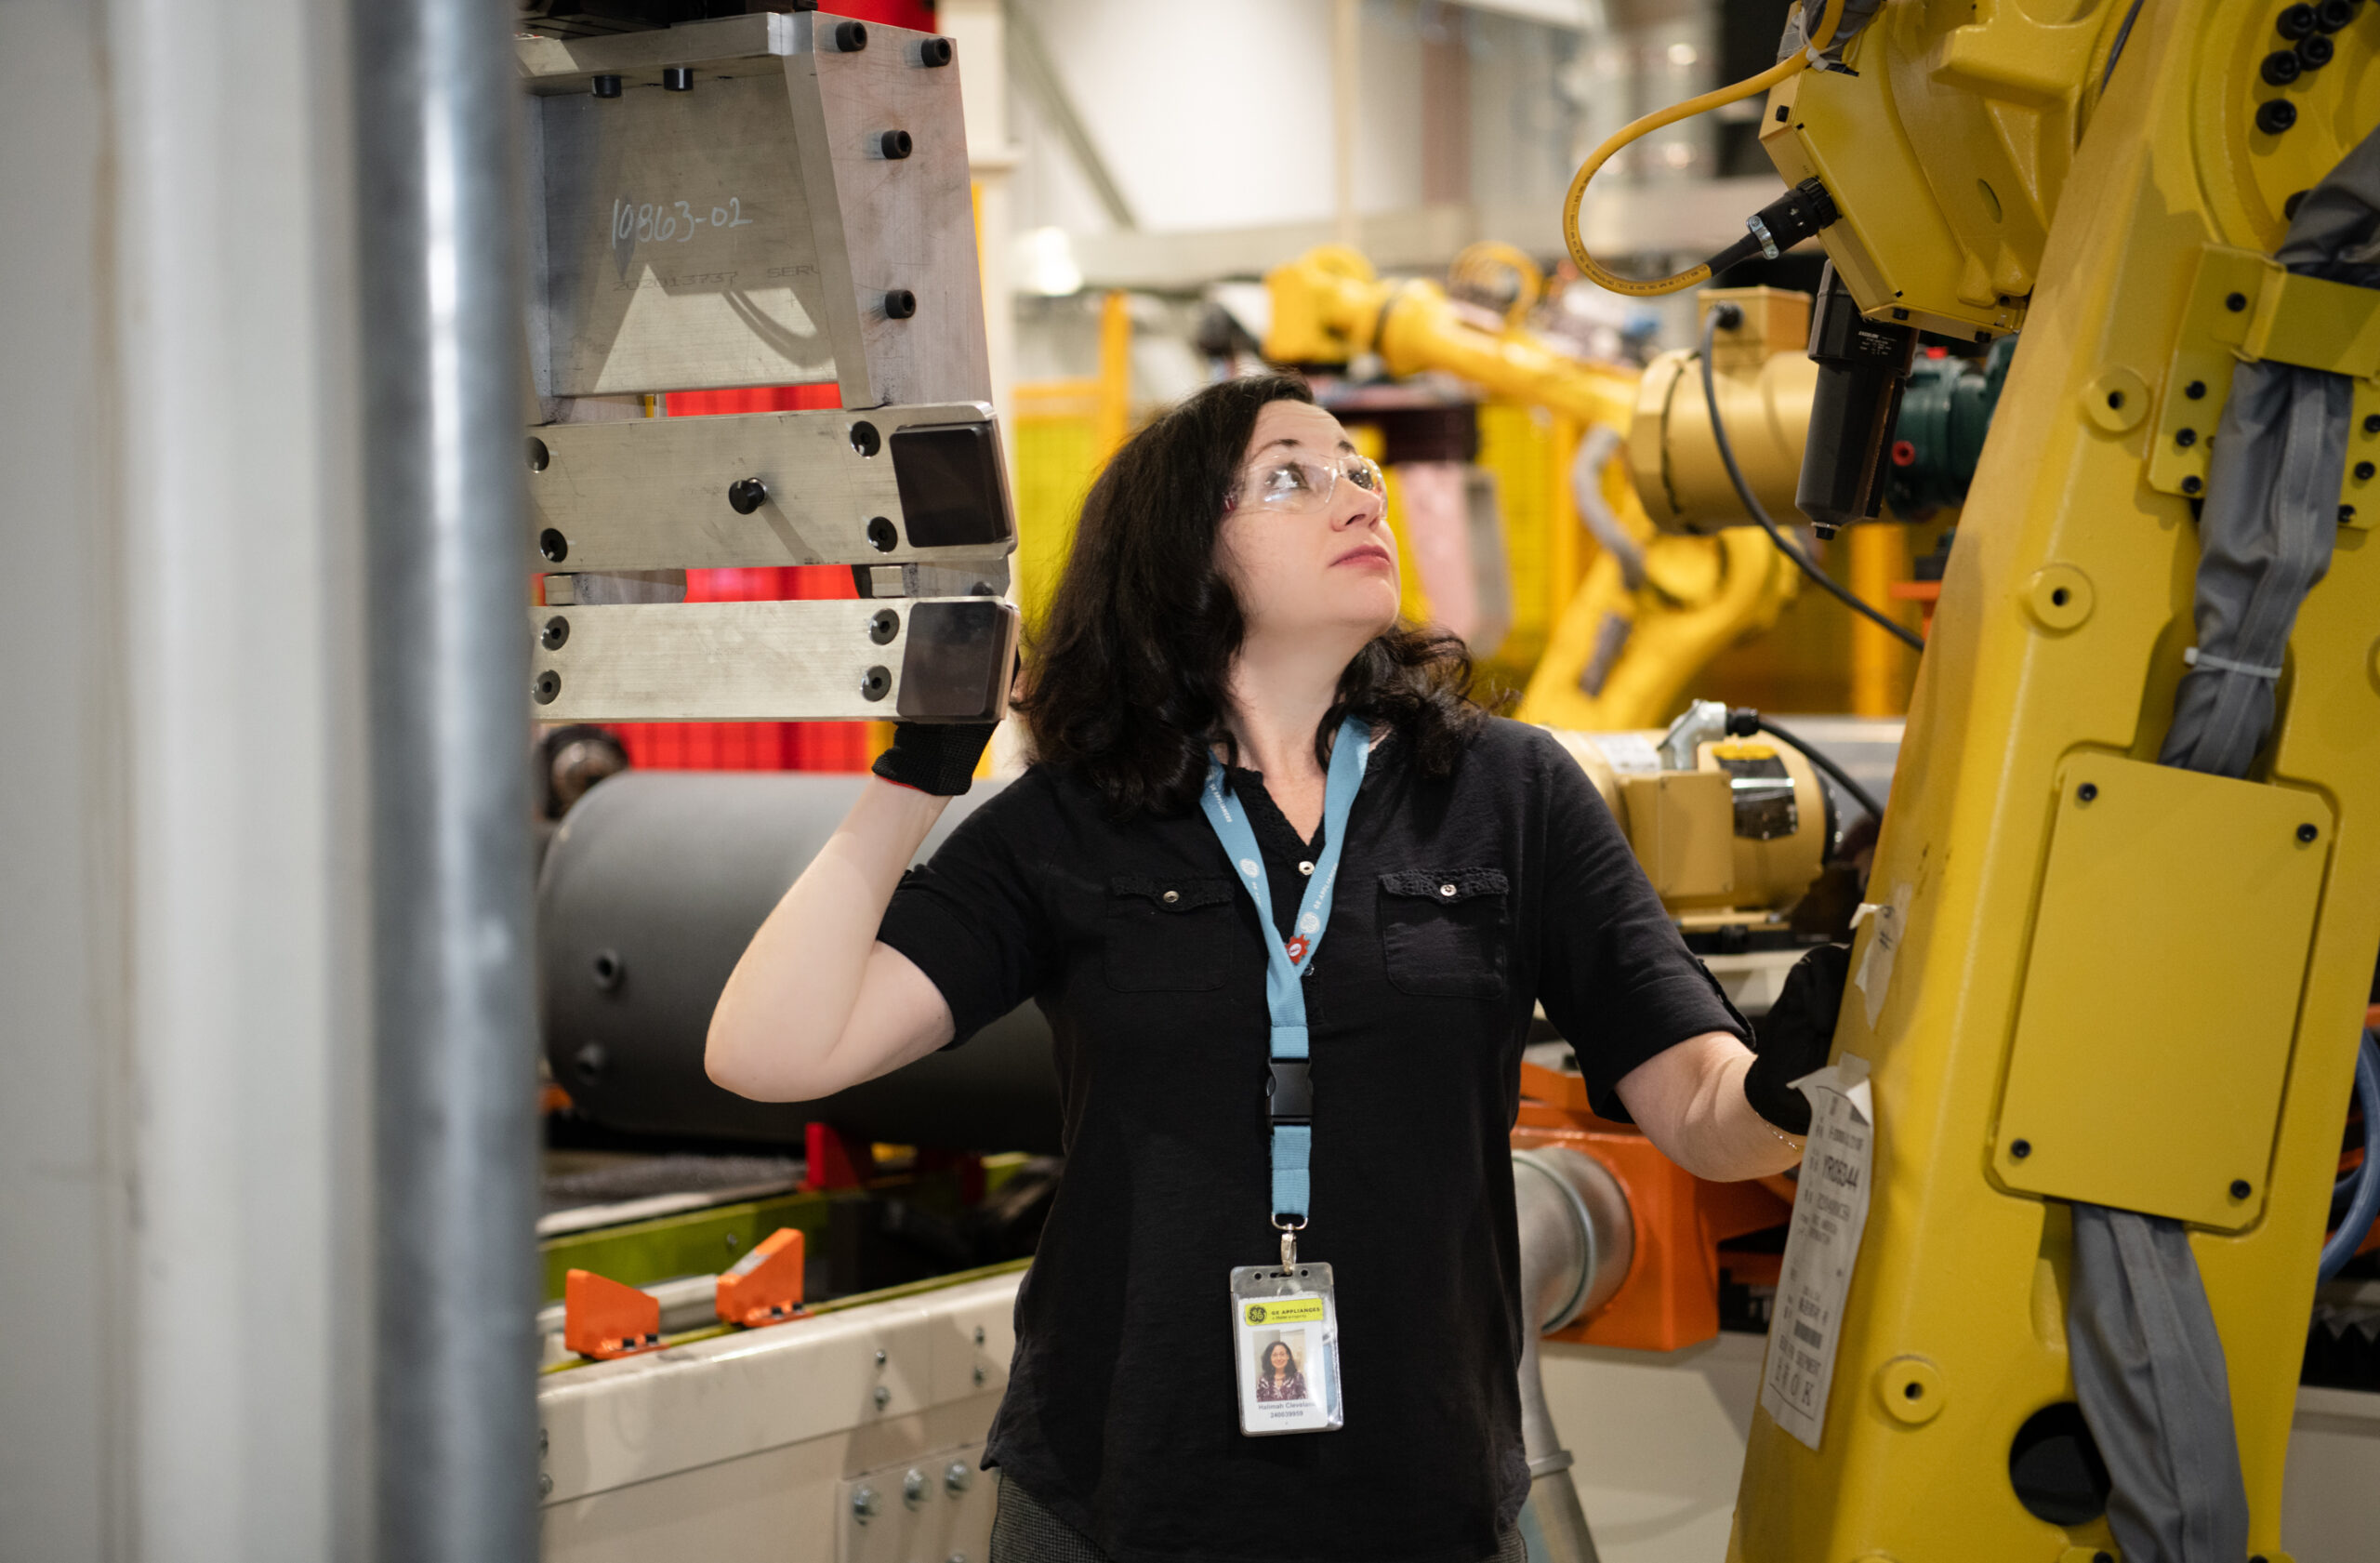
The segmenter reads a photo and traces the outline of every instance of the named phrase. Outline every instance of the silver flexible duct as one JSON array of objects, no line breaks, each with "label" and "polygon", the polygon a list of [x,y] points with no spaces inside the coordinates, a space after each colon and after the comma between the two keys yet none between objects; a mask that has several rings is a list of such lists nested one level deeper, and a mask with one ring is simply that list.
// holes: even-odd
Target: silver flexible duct
[{"label": "silver flexible duct", "polygon": [[1572,1456],[1562,1446],[1544,1396],[1539,1338],[1603,1306],[1623,1283],[1633,1257],[1633,1220],[1623,1189],[1599,1161],[1574,1149],[1553,1146],[1513,1152],[1521,1259],[1522,1295],[1531,1318],[1518,1371],[1525,1449],[1533,1480],[1521,1520],[1534,1563],[1595,1563],[1598,1556],[1570,1474]]}]

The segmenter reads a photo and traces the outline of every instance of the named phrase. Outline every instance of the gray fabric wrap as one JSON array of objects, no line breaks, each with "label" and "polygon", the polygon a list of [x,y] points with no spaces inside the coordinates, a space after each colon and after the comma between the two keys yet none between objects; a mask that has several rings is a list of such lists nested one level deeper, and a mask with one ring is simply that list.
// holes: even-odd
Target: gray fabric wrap
[{"label": "gray fabric wrap", "polygon": [[[2221,1343],[2185,1228],[2167,1218],[2080,1203],[2073,1205],[2074,1263],[2068,1335],[2079,1402],[2111,1477],[2109,1520],[2126,1563],[2237,1563],[2246,1553],[2249,1513]],[[2281,669],[2300,603],[2324,573],[2335,543],[2352,386],[2338,374],[2261,361],[2239,365],[2216,434],[2208,489],[2199,520],[2201,552],[2193,605],[2200,655],[2256,669]],[[2303,200],[2277,258],[2292,271],[2365,286],[2380,285],[2380,132],[2373,132]],[[2202,664],[2184,676],[2160,762],[2212,775],[2244,776],[2275,721],[2276,679]]]}]

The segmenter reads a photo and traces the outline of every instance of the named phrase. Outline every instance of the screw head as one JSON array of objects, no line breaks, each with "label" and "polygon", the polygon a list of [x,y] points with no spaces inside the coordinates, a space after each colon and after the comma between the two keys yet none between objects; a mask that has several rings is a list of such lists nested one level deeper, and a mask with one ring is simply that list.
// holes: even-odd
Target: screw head
[{"label": "screw head", "polygon": [[986,1331],[983,1326],[979,1325],[973,1329],[972,1335],[973,1344],[978,1346],[985,1344],[986,1340]]},{"label": "screw head", "polygon": [[2276,19],[2276,30],[2283,39],[2294,40],[2307,36],[2315,30],[2317,20],[2314,7],[2307,4],[2294,4],[2284,8]]},{"label": "screw head", "polygon": [[2195,429],[2184,428],[2177,431],[2175,441],[2178,446],[2185,448],[2190,447],[2197,443],[2198,436]]},{"label": "screw head", "polygon": [[945,37],[934,37],[924,40],[919,46],[919,64],[928,68],[937,68],[948,65],[955,56],[955,46],[952,40]]},{"label": "screw head", "polygon": [[591,79],[591,93],[598,99],[616,99],[622,96],[622,82],[618,74],[596,74]]},{"label": "screw head", "polygon": [[2246,309],[2248,300],[2245,295],[2237,291],[2228,294],[2225,302],[2227,310],[2232,312],[2241,312]]},{"label": "screw head", "polygon": [[624,961],[615,950],[607,948],[600,950],[593,956],[590,965],[593,979],[599,989],[608,992],[617,989],[624,974]]},{"label": "screw head", "polygon": [[2319,838],[2320,832],[2318,826],[2310,822],[2301,824],[2296,830],[2296,838],[2301,843],[2311,844]]},{"label": "screw head", "polygon": [[882,156],[888,160],[905,160],[912,154],[914,143],[909,132],[902,129],[892,129],[882,133],[879,139],[879,147]]},{"label": "screw head", "polygon": [[2329,63],[2334,56],[2334,46],[2330,37],[2318,33],[2298,42],[2294,52],[2304,71],[2312,72]]},{"label": "screw head", "polygon": [[972,1470],[962,1462],[954,1461],[945,1469],[944,1483],[946,1491],[955,1496],[963,1492],[972,1485]]},{"label": "screw head", "polygon": [[903,1480],[903,1494],[905,1503],[913,1507],[922,1503],[928,1490],[928,1480],[922,1470],[912,1468],[906,1472]]},{"label": "screw head", "polygon": [[532,436],[526,439],[525,451],[528,466],[533,472],[541,472],[549,467],[550,460],[550,450],[541,439]]},{"label": "screw head", "polygon": [[2098,795],[2098,788],[2095,783],[2084,782],[2077,789],[2078,801],[2087,804],[2095,801]]},{"label": "screw head", "polygon": [[2354,469],[2354,475],[2358,481],[2369,481],[2375,473],[2375,465],[2370,461],[2361,461],[2357,463]]},{"label": "screw head", "polygon": [[[2294,104],[2285,99],[2270,99],[2259,105],[2254,115],[2256,128],[2267,134],[2278,135],[2288,131],[2296,123],[2297,112]],[[2243,295],[2234,294],[2227,298],[2227,305],[2236,312],[2244,306]],[[2230,302],[2236,298],[2243,300],[2236,306]]]},{"label": "screw head", "polygon": [[2193,400],[2200,400],[2205,396],[2207,388],[2203,380],[2193,380],[2185,387],[2185,397]]},{"label": "screw head", "polygon": [[841,52],[860,52],[868,46],[868,30],[864,23],[854,20],[844,20],[837,24],[833,34],[836,48]]},{"label": "screw head", "polygon": [[972,1382],[978,1386],[984,1385],[987,1379],[987,1370],[983,1366],[979,1364],[972,1369]]},{"label": "screw head", "polygon": [[915,316],[917,306],[916,297],[913,291],[904,288],[890,289],[884,296],[883,304],[886,315],[891,319],[907,319]]},{"label": "screw head", "polygon": [[2252,1184],[2246,1179],[2236,1179],[2229,1185],[2229,1195],[2235,1200],[2246,1200],[2252,1193]]},{"label": "screw head", "polygon": [[2285,86],[2297,79],[2302,68],[2300,60],[2295,50],[2282,49],[2268,53],[2261,62],[2260,74],[2265,84],[2274,86]]},{"label": "screw head", "polygon": [[540,643],[547,650],[557,650],[566,643],[569,634],[569,623],[565,617],[556,615],[547,620],[540,632]]},{"label": "screw head", "polygon": [[539,1479],[539,1491],[541,1497],[549,1496],[553,1489],[553,1480],[549,1473],[540,1473]]},{"label": "screw head", "polygon": [[692,67],[665,67],[662,73],[662,85],[665,90],[675,92],[689,92],[694,89],[694,82]]},{"label": "screw head", "polygon": [[863,698],[871,702],[881,700],[890,692],[891,676],[888,669],[879,664],[866,669],[861,682],[861,692]]},{"label": "screw head", "polygon": [[533,698],[538,705],[549,705],[557,698],[562,685],[560,674],[549,669],[538,674],[533,683]]},{"label": "screw head", "polygon": [[870,519],[866,529],[867,538],[871,546],[880,552],[890,552],[897,546],[898,535],[893,523],[887,518],[879,516]]},{"label": "screw head", "polygon": [[863,420],[853,424],[848,435],[850,443],[857,454],[864,457],[874,457],[881,448],[880,433],[872,423]]},{"label": "screw head", "polygon": [[563,535],[558,529],[547,528],[541,532],[538,540],[539,552],[549,563],[562,563],[568,556],[568,544]]},{"label": "screw head", "polygon": [[2185,494],[2194,496],[2200,493],[2203,486],[2202,480],[2194,474],[2183,477],[2181,486]]},{"label": "screw head", "polygon": [[2012,1159],[2020,1160],[2029,1158],[2032,1148],[2029,1140],[2019,1138],[2010,1144],[2010,1152]]},{"label": "screw head", "polygon": [[879,1348],[873,1354],[873,1359],[876,1365],[880,1368],[886,1365],[889,1359],[888,1354],[886,1350]]},{"label": "screw head", "polygon": [[730,506],[739,515],[751,515],[768,499],[768,491],[762,480],[755,477],[747,477],[736,481],[730,485],[727,496]]},{"label": "screw head", "polygon": [[892,641],[899,632],[899,617],[892,609],[880,609],[872,615],[869,623],[869,637],[873,642],[879,645],[886,644]]},{"label": "screw head", "polygon": [[890,1386],[879,1384],[873,1390],[871,1398],[876,1408],[880,1411],[887,1407],[891,1398]]},{"label": "screw head", "polygon": [[879,1507],[879,1499],[875,1490],[863,1485],[853,1492],[852,1506],[854,1517],[862,1523],[877,1515]]}]

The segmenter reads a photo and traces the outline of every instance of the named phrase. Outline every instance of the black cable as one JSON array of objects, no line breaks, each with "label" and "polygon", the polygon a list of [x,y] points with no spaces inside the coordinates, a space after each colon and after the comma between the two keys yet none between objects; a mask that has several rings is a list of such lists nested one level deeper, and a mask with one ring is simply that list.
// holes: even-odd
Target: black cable
[{"label": "black cable", "polygon": [[1914,650],[1923,653],[1924,642],[1849,590],[1818,567],[1785,536],[1777,523],[1767,515],[1739,467],[1722,420],[1712,360],[1716,329],[1723,312],[1733,311],[1739,321],[1741,313],[1736,305],[1721,302],[1706,314],[1702,336],[1700,371],[1712,436],[1724,467],[1752,521],[1765,532],[1772,543],[1807,576],[1851,609],[1863,616]]},{"label": "black cable", "polygon": [[2133,0],[2116,35],[2103,72],[2100,91],[2104,93],[2125,46],[2134,25],[2142,7],[2142,0]]},{"label": "black cable", "polygon": [[1745,713],[1752,715],[1760,731],[1795,748],[1857,802],[1872,817],[1881,821],[1884,814],[1883,805],[1833,760],[1803,739],[1758,713]]}]

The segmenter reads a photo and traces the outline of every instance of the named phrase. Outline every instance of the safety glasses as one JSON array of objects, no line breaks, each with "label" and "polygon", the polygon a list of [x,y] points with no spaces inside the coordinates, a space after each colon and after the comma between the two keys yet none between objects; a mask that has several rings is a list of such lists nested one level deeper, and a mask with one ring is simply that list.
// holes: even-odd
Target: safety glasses
[{"label": "safety glasses", "polygon": [[1250,466],[1242,475],[1240,485],[1226,507],[1306,514],[1325,509],[1331,501],[1338,484],[1342,479],[1371,497],[1384,497],[1384,476],[1379,465],[1360,454],[1349,453],[1334,460],[1289,454],[1268,455]]}]

